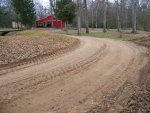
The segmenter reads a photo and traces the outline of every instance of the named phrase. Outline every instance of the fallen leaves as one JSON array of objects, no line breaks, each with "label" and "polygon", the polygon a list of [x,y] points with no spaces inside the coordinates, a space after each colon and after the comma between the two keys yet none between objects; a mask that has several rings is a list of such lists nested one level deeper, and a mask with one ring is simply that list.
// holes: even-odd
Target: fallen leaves
[{"label": "fallen leaves", "polygon": [[36,33],[36,32],[26,35],[16,35],[12,36],[0,37],[0,65],[3,65],[15,62],[17,62],[24,59],[30,59],[40,55],[50,54],[56,50],[61,49],[63,49],[67,47],[75,41],[77,40],[75,39],[58,34],[45,32],[39,33],[40,31]]}]

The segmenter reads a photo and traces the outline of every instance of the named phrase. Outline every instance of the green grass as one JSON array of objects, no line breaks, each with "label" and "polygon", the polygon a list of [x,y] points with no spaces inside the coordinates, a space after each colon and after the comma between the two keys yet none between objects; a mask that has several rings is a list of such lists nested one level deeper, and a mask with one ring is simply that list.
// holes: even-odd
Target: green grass
[{"label": "green grass", "polygon": [[87,36],[91,36],[99,38],[107,38],[114,39],[119,38],[119,35],[115,32],[110,32],[110,31],[106,33],[95,31],[97,32],[90,32],[89,34],[83,33],[82,34],[82,35]]},{"label": "green grass", "polygon": [[9,40],[10,38],[13,39],[13,38],[15,39],[17,37],[23,39],[32,39],[37,40],[41,38],[46,38],[54,42],[66,42],[70,41],[71,38],[68,38],[67,36],[60,34],[44,30],[40,30],[36,29],[38,30],[26,30],[18,32],[14,33],[16,34],[11,34],[7,36],[1,36],[0,38],[0,42],[1,42],[5,43],[4,42]]},{"label": "green grass", "polygon": [[[122,37],[121,39],[120,37],[120,33],[116,31],[118,30],[114,29],[111,29],[106,32],[108,33],[104,33],[103,34],[102,29],[90,30],[90,33],[88,34],[86,34],[84,29],[81,30],[81,35],[84,36],[89,36],[99,38],[107,38],[111,39],[124,40],[131,40],[143,37],[148,36],[150,35],[150,32],[140,31],[139,30],[137,34],[133,34],[132,35],[131,30],[127,30],[123,32]],[[69,30],[69,35],[77,35],[77,30]]]},{"label": "green grass", "polygon": [[39,36],[37,37],[44,36],[48,36],[48,32],[44,31],[40,31],[32,30],[23,30],[25,31],[18,32],[17,35],[30,37],[33,36]]},{"label": "green grass", "polygon": [[19,35],[26,36],[31,36],[36,35],[36,32],[31,30],[27,30],[25,31],[20,32],[16,33]]},{"label": "green grass", "polygon": [[[43,37],[54,38],[62,38],[65,36],[62,36],[59,34],[54,33],[42,30],[26,30],[24,31],[18,32],[17,35],[19,36],[32,37]],[[54,37],[54,36],[55,36],[56,37]]]},{"label": "green grass", "polygon": [[[148,36],[150,35],[150,32],[140,31],[139,30],[137,34],[131,34],[131,30],[127,30],[123,32],[122,38],[120,38],[120,33],[115,29],[111,29],[106,32],[108,33],[103,33],[102,29],[93,29],[95,30],[90,29],[90,33],[88,34],[85,33],[85,29],[82,29],[81,31],[81,35],[84,36],[89,36],[99,38],[107,38],[111,39],[124,40],[130,40],[139,38],[143,37]],[[17,32],[17,36],[20,36],[24,38],[37,38],[37,39],[39,38],[46,37],[52,40],[57,41],[65,41],[65,37],[67,36],[61,34],[65,34],[65,32],[60,32],[60,34],[48,31],[49,30],[43,30],[35,29],[33,30],[28,30]],[[69,30],[69,35],[77,35],[77,30]]]}]

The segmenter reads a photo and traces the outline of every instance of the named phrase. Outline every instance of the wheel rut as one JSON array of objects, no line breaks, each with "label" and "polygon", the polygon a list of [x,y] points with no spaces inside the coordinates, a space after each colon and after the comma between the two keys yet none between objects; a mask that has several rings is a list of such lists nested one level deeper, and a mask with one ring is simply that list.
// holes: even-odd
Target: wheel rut
[{"label": "wheel rut", "polygon": [[[101,105],[106,103],[103,109],[107,108],[107,112],[109,113],[113,107],[113,103],[114,104],[118,105],[118,100],[120,100],[124,97],[126,93],[124,93],[126,89],[127,83],[135,84],[139,76],[139,70],[145,65],[147,61],[146,52],[147,52],[146,48],[137,46],[131,43],[127,42],[119,41],[104,39],[99,39],[88,37],[74,37],[80,39],[81,43],[80,47],[53,60],[42,63],[25,68],[6,73],[0,76],[0,104],[1,102],[0,112],[5,113],[45,113],[49,112],[60,113],[82,113],[86,112],[89,113],[93,111],[99,111]],[[131,93],[133,91],[127,90]],[[24,106],[28,106],[25,109]]]}]

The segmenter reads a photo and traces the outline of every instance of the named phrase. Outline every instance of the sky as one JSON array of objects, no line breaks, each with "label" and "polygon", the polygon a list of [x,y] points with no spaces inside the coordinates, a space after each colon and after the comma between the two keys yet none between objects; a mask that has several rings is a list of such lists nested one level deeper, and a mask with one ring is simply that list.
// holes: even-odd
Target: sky
[{"label": "sky", "polygon": [[48,6],[49,4],[49,0],[39,0],[44,6]]},{"label": "sky", "polygon": [[[49,0],[39,0],[43,5],[43,6],[47,7],[49,4]],[[115,0],[108,0],[112,2]]]}]

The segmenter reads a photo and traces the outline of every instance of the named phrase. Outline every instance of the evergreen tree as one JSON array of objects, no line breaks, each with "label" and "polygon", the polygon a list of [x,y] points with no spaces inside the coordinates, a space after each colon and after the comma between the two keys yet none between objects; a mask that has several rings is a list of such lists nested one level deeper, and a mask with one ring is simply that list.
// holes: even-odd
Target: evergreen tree
[{"label": "evergreen tree", "polygon": [[32,26],[34,23],[36,18],[35,14],[35,10],[33,0],[12,0],[12,4],[14,8],[16,13],[17,13],[18,16],[19,14],[21,22],[28,28]]},{"label": "evergreen tree", "polygon": [[55,16],[60,19],[64,21],[65,23],[66,21],[66,32],[68,32],[68,23],[71,23],[75,17],[75,12],[76,4],[71,0],[61,0],[56,2],[56,6],[57,6],[55,10]]}]

